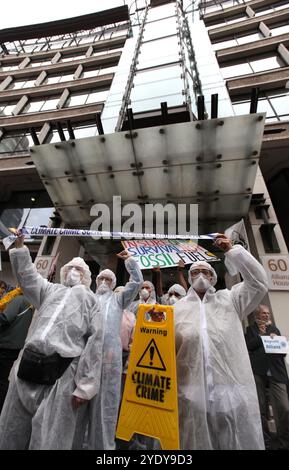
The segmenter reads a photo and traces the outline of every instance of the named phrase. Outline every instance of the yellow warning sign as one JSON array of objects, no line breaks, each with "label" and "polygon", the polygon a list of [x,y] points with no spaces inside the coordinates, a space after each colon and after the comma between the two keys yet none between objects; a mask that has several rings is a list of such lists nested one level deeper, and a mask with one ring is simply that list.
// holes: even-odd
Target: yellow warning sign
[{"label": "yellow warning sign", "polygon": [[141,304],[139,308],[125,386],[116,435],[119,439],[130,440],[134,433],[142,434],[160,439],[162,449],[179,449],[178,411],[174,328],[173,315],[173,307],[169,306]]}]

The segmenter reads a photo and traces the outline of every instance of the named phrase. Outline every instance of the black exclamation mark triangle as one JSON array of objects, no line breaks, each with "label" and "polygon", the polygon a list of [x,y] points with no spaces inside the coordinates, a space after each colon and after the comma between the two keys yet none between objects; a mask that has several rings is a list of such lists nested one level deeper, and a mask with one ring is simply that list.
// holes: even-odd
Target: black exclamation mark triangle
[{"label": "black exclamation mark triangle", "polygon": [[149,343],[141,357],[136,365],[138,367],[151,369],[158,370],[166,371],[166,368],[162,359],[159,351],[154,339],[152,339]]}]

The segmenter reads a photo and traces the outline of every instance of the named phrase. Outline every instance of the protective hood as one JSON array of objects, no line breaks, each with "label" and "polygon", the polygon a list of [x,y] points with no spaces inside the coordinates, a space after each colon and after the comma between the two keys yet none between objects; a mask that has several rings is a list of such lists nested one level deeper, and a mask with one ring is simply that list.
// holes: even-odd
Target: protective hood
[{"label": "protective hood", "polygon": [[85,285],[86,287],[90,287],[91,283],[91,273],[89,267],[82,258],[78,257],[75,257],[69,262],[60,269],[60,281],[64,286],[68,268],[71,267],[78,267],[83,269],[84,275],[82,279],[81,284]]},{"label": "protective hood", "polygon": [[210,284],[214,287],[217,282],[217,275],[213,267],[208,263],[204,261],[196,261],[198,262],[194,262],[190,267],[188,278],[189,284],[192,285],[191,272],[193,270],[202,268],[210,270],[213,276],[211,282],[210,280]]},{"label": "protective hood", "polygon": [[174,284],[173,287],[172,285],[168,291],[168,294],[171,294],[175,292],[181,296],[179,297],[183,297],[186,296],[186,290],[179,284]]},{"label": "protective hood", "polygon": [[115,288],[116,284],[116,277],[114,273],[110,269],[106,269],[101,271],[100,272],[97,277],[96,280],[97,281],[100,276],[101,275],[102,275],[106,276],[110,278],[112,282],[111,286],[110,286],[112,290]]},{"label": "protective hood", "polygon": [[[148,281],[145,281],[145,284],[148,284],[150,286],[151,290],[149,298],[152,299],[156,300],[156,295],[155,288],[152,282]],[[142,286],[140,290],[143,289],[143,286]]]}]

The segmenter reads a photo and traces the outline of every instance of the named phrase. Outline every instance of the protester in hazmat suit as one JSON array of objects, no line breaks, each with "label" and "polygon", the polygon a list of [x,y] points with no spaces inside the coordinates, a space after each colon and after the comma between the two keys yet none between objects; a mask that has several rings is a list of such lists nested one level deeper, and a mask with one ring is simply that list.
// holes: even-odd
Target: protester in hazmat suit
[{"label": "protester in hazmat suit", "polygon": [[115,449],[115,436],[121,393],[122,359],[122,347],[120,334],[123,311],[128,307],[138,292],[143,282],[143,277],[140,269],[136,261],[125,251],[117,255],[117,256],[125,261],[126,268],[130,275],[130,280],[120,292],[114,293],[113,289],[116,287],[116,278],[113,272],[108,269],[101,271],[97,277],[96,281],[97,285],[96,296],[100,303],[102,313],[105,319],[105,331],[103,349],[103,357],[101,381],[101,393],[90,402],[89,407],[89,421],[87,441],[87,449],[110,450]]},{"label": "protester in hazmat suit", "polygon": [[186,290],[179,284],[173,284],[169,289],[166,295],[166,302],[161,302],[164,304],[171,305],[175,305],[177,301],[186,296]]},{"label": "protester in hazmat suit", "polygon": [[211,265],[205,262],[196,262],[191,265],[189,273],[190,288],[186,296],[175,304],[175,328],[180,436],[181,448],[189,450],[200,449],[264,449],[262,430],[256,389],[246,346],[241,322],[255,309],[267,292],[267,278],[263,267],[240,245],[233,246],[227,237],[219,236],[214,243],[225,252],[225,263],[232,270],[241,274],[243,281],[233,286],[231,290],[224,289],[216,292],[213,286],[217,283],[217,276]]},{"label": "protester in hazmat suit", "polygon": [[61,269],[61,284],[52,284],[40,275],[33,264],[27,247],[23,245],[23,237],[19,237],[15,243],[16,248],[10,250],[10,259],[14,273],[28,301],[38,309],[38,314],[31,328],[19,362],[15,367],[0,419],[0,449],[71,449],[77,420],[84,411],[86,403],[99,393],[101,375],[102,353],[104,330],[104,324],[97,298],[90,289],[91,277],[87,264],[80,258],[75,258]]},{"label": "protester in hazmat suit", "polygon": [[131,303],[130,310],[136,315],[137,315],[138,309],[140,304],[155,304],[157,303],[156,299],[156,295],[155,288],[152,282],[148,281],[144,281],[139,292],[139,299]]}]

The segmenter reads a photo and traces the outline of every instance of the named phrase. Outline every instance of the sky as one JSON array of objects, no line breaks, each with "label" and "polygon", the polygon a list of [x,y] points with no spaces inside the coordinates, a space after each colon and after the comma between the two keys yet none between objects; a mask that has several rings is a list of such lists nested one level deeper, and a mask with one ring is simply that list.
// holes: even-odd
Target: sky
[{"label": "sky", "polygon": [[129,6],[134,0],[124,2],[124,0],[83,0],[79,1],[71,0],[51,0],[47,1],[41,0],[10,0],[5,3],[5,8],[1,8],[0,21],[0,29],[2,29],[51,21],[82,15],[121,6],[126,2]]}]

